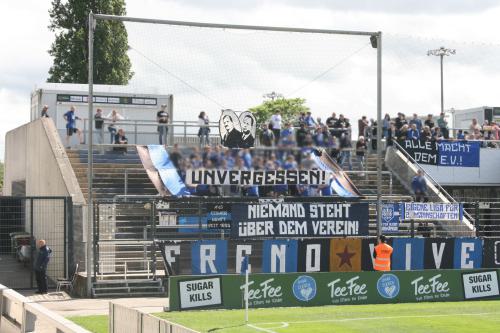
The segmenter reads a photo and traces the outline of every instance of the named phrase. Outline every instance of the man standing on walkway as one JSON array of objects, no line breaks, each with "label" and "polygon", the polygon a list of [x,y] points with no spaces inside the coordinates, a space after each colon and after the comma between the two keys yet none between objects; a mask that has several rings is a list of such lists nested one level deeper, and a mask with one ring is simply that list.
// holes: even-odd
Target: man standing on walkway
[{"label": "man standing on walkway", "polygon": [[391,271],[391,257],[393,250],[391,246],[387,244],[387,240],[385,235],[380,235],[378,239],[378,245],[374,249],[373,255],[374,259],[374,270],[381,271]]},{"label": "man standing on walkway", "polygon": [[415,194],[415,201],[418,202],[426,202],[428,201],[427,190],[427,186],[425,178],[423,175],[423,170],[419,169],[416,176],[415,175],[412,181],[412,188]]},{"label": "man standing on walkway", "polygon": [[35,262],[35,268],[36,279],[38,290],[36,293],[41,294],[46,294],[48,291],[46,271],[51,255],[52,251],[46,244],[45,240],[38,240],[37,245],[39,249],[37,258]]}]

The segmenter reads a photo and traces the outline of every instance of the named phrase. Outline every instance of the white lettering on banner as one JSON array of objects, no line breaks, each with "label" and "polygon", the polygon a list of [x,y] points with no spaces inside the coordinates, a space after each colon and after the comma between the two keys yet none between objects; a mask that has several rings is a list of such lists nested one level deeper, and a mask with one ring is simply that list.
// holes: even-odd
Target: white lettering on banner
[{"label": "white lettering on banner", "polygon": [[[249,287],[255,283],[255,281],[248,281],[248,300],[256,300],[281,297],[282,295],[281,286],[272,286],[271,284],[274,280],[274,278],[269,278],[271,279],[266,280],[259,284],[260,288],[254,289]],[[241,291],[245,289],[247,285],[244,284],[240,286]]]},{"label": "white lettering on banner", "polygon": [[210,278],[208,279],[202,279],[187,281],[179,281],[179,287],[180,309],[184,309],[200,307],[222,305],[220,278]]},{"label": "white lettering on banner", "polygon": [[411,270],[411,247],[412,249],[411,243],[406,243],[405,250],[405,270]]},{"label": "white lettering on banner", "polygon": [[180,255],[180,245],[170,246],[172,245],[169,245],[165,246],[165,257],[168,263],[171,265],[176,261],[174,256],[176,255]]},{"label": "white lettering on banner", "polygon": [[286,235],[307,235],[307,221],[300,222],[298,221],[280,221],[278,222],[279,226],[279,234]]},{"label": "white lettering on banner", "polygon": [[305,268],[306,272],[319,272],[321,269],[320,265],[321,245],[319,244],[307,244],[306,249],[306,263]]},{"label": "white lettering on banner", "polygon": [[330,287],[330,297],[332,298],[337,297],[341,297],[361,295],[365,295],[367,292],[366,288],[366,284],[358,284],[356,281],[361,277],[356,276],[346,281],[343,285],[340,285],[341,279],[339,278],[327,284],[328,287]]},{"label": "white lettering on banner", "polygon": [[[286,257],[286,244],[272,244],[271,247],[271,259],[270,263],[271,263],[270,271],[273,273],[282,273],[286,271],[285,269]],[[277,258],[279,261],[279,269],[280,270],[276,271],[276,262]]]},{"label": "white lettering on banner", "polygon": [[273,221],[251,221],[247,222],[238,222],[238,235],[242,237],[261,236],[270,236],[274,235],[273,225]]},{"label": "white lettering on banner", "polygon": [[[252,246],[250,245],[237,245],[236,248],[236,273],[241,273],[241,267],[243,259],[246,255],[251,255],[252,253]],[[248,263],[248,272],[251,273],[251,265],[252,264]]]},{"label": "white lettering on banner", "polygon": [[496,271],[486,271],[488,272],[468,273],[462,275],[462,280],[464,289],[464,293],[465,299],[471,299],[498,296],[500,295],[498,283],[498,276]]},{"label": "white lettering on banner", "polygon": [[247,215],[248,219],[269,218],[304,218],[306,214],[303,204],[298,203],[290,204],[271,204],[264,204],[248,205],[247,211]]},{"label": "white lettering on banner", "polygon": [[[217,271],[214,263],[216,259],[216,245],[214,244],[207,244],[203,245],[200,245],[200,272],[203,274],[210,273],[214,274],[218,272]],[[206,266],[208,264],[209,269],[207,272]]]},{"label": "white lettering on banner", "polygon": [[187,169],[185,182],[189,185],[324,185],[328,183],[330,175],[328,171],[318,170],[275,170],[271,171],[267,170],[253,170],[249,171],[245,170],[223,170],[201,169]]},{"label": "white lettering on banner", "polygon": [[371,259],[372,263],[372,267],[376,266],[375,265],[375,258],[373,257],[373,253],[375,248],[375,244],[371,243],[369,243],[369,247],[370,251],[369,255]]},{"label": "white lettering on banner", "polygon": [[438,251],[437,247],[438,243],[432,243],[432,249],[435,266],[436,269],[440,269],[441,264],[443,255],[446,243],[441,243],[439,244],[440,246]]},{"label": "white lettering on banner", "polygon": [[421,276],[410,283],[414,286],[414,295],[416,296],[432,294],[439,293],[446,293],[450,290],[448,286],[448,282],[440,282],[439,279],[442,275],[438,274],[428,279],[428,283],[420,283],[424,278]]},{"label": "white lettering on banner", "polygon": [[470,259],[470,252],[474,251],[475,245],[474,243],[463,242],[461,245],[460,267],[461,268],[474,268],[474,261]]},{"label": "white lettering on banner", "polygon": [[405,203],[404,216],[404,220],[445,220],[456,221],[460,220],[461,215],[460,213],[461,209],[460,204],[456,203]]}]

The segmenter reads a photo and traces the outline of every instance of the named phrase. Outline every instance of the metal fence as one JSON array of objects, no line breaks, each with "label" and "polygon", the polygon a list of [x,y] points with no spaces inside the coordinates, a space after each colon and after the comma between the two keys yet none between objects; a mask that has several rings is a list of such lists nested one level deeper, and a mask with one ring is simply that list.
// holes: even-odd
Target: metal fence
[{"label": "metal fence", "polygon": [[[230,240],[230,229],[211,229],[207,222],[207,215],[213,205],[244,203],[258,203],[262,200],[292,202],[328,203],[345,201],[341,198],[331,197],[288,197],[277,199],[226,197],[206,197],[166,198],[138,196],[117,196],[114,201],[99,202],[95,204],[94,251],[94,278],[99,279],[115,278],[130,279],[150,279],[164,274],[161,255],[155,247],[155,241],[187,241],[217,239]],[[399,224],[397,232],[390,234],[390,237],[453,237],[482,235],[482,227],[464,234],[462,222],[455,221],[445,227],[436,221],[404,221]],[[369,234],[360,237],[373,237],[377,236],[376,201],[370,200],[362,200],[369,204]],[[384,196],[384,203],[396,200],[411,201],[412,197],[401,197],[393,198]],[[464,203],[466,210],[473,206]]]},{"label": "metal fence", "polygon": [[42,239],[46,240],[48,246],[52,251],[50,262],[47,269],[47,274],[50,286],[55,286],[57,278],[68,277],[68,235],[70,223],[72,216],[72,200],[68,197],[0,197],[0,283],[16,289],[31,288],[35,287],[33,267],[37,254],[36,247],[36,241]]}]

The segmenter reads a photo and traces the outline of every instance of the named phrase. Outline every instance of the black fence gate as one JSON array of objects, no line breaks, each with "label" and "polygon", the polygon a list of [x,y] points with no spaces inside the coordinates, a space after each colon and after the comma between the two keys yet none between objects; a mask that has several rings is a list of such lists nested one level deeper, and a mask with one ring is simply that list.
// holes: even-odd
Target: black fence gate
[{"label": "black fence gate", "polygon": [[47,269],[47,274],[49,282],[49,287],[54,287],[58,278],[68,276],[68,236],[72,218],[72,201],[70,197],[0,197],[0,283],[10,288],[17,289],[27,289],[36,287],[35,276],[33,269],[34,261],[37,254],[36,241],[43,239],[52,250],[51,259]]}]

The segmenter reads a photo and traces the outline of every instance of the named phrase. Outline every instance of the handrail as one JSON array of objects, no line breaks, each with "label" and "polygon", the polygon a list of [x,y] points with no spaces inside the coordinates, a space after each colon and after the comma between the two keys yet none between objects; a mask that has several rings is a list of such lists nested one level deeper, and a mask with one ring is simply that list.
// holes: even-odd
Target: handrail
[{"label": "handrail", "polygon": [[141,173],[145,173],[145,169],[143,168],[126,168],[124,174],[124,195],[127,195],[128,193],[128,176],[129,172],[133,171],[136,173],[140,173],[136,171],[141,171]]},{"label": "handrail", "polygon": [[[410,154],[403,149],[397,142],[395,139],[393,142],[398,150],[402,152],[405,156],[407,158],[423,172],[425,176],[429,178],[432,182],[432,184],[438,188],[440,192],[444,194],[446,198],[452,202],[453,203],[458,203],[433,177],[428,173],[412,158]],[[473,220],[471,215],[464,210],[463,213],[469,220],[470,221],[475,221]]]}]

